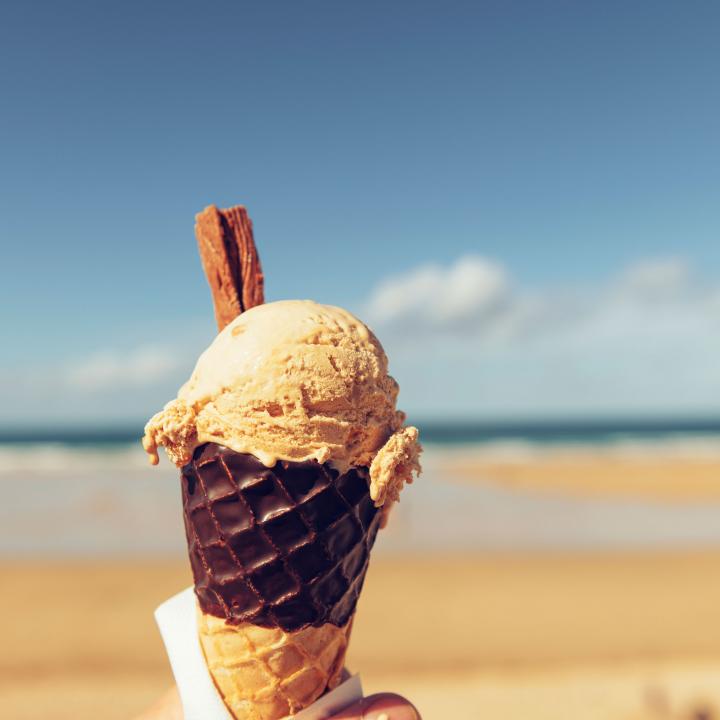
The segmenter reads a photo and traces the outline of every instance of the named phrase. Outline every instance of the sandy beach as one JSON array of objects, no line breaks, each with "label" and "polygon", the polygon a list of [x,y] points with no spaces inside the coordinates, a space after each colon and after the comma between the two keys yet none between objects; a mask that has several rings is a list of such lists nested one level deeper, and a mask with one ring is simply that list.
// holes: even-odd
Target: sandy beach
[{"label": "sandy beach", "polygon": [[[514,448],[484,450],[428,448],[424,475],[404,496],[379,540],[358,611],[347,665],[361,673],[366,691],[394,690],[413,698],[427,720],[711,720],[720,714],[720,456],[714,445],[658,446],[653,453],[622,448],[535,448],[531,454]],[[0,488],[14,503],[0,507],[0,542],[3,588],[0,598],[0,630],[4,651],[0,657],[0,717],[13,720],[130,719],[173,682],[152,612],[158,604],[190,583],[178,503],[176,470],[167,463],[153,471],[137,449],[81,453],[49,448],[42,453],[7,450]]]},{"label": "sandy beach", "polygon": [[[712,718],[720,704],[720,551],[674,553],[500,554],[377,559],[371,568],[357,618],[348,666],[361,673],[367,692],[391,689],[413,697],[426,720],[477,718],[593,719]],[[4,653],[0,659],[0,716],[14,720],[130,718],[172,681],[151,610],[190,581],[183,561],[111,562],[3,563],[4,591],[0,599]]]},{"label": "sandy beach", "polygon": [[433,465],[441,469],[444,475],[456,481],[496,483],[508,488],[559,493],[570,496],[637,499],[676,503],[720,500],[720,441],[696,443],[669,443],[656,447],[638,447],[634,445],[610,445],[606,448],[586,447],[534,448],[531,453],[517,451],[511,446],[505,450],[484,451],[480,449],[434,450]]}]

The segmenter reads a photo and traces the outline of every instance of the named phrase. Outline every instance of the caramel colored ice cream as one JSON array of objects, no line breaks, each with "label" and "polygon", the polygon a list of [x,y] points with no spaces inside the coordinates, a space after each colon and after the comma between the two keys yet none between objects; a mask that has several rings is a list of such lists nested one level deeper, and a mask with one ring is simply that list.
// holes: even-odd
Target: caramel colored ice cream
[{"label": "caramel colored ice cream", "polygon": [[300,462],[310,460],[328,463],[343,473],[354,466],[370,468],[370,495],[378,507],[388,500],[396,500],[404,483],[412,480],[413,473],[419,471],[417,428],[403,426],[405,415],[395,408],[399,386],[388,373],[388,360],[377,338],[363,323],[345,310],[308,301],[282,301],[255,306],[229,323],[199,359],[191,378],[180,390],[177,397],[147,423],[143,444],[153,463],[158,463],[157,446],[164,446],[170,459],[180,467],[191,461],[194,449],[205,443],[216,443],[240,453],[250,453],[269,468],[279,460]]},{"label": "caramel colored ice cream", "polygon": [[404,426],[405,415],[396,409],[398,385],[388,373],[388,362],[380,342],[363,323],[343,309],[302,300],[264,304],[264,280],[247,211],[242,206],[223,210],[210,206],[196,217],[196,234],[203,264],[212,292],[219,335],[198,361],[190,379],[171,402],[147,423],[142,444],[155,464],[162,445],[179,467],[185,529],[198,609],[197,634],[210,675],[230,714],[238,720],[289,720],[341,681],[348,641],[375,540],[404,484],[420,471],[417,428]]}]

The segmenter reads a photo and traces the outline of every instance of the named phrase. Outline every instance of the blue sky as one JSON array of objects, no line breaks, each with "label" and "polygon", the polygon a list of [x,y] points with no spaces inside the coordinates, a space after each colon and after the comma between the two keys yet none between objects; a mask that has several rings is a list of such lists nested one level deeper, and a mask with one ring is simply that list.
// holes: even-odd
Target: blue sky
[{"label": "blue sky", "polygon": [[[468,3],[137,3],[15,3],[0,10],[0,157],[0,217],[3,342],[0,423],[140,420],[171,395],[213,333],[211,305],[194,244],[193,215],[207,205],[245,203],[253,216],[270,298],[307,297],[348,307],[369,318],[388,348],[405,404],[416,415],[482,417],[579,414],[712,413],[720,409],[720,325],[716,324],[720,282],[720,92],[719,5],[708,2],[503,2]],[[427,316],[427,291],[449,308],[442,318]],[[388,280],[407,291],[402,304],[388,295]]]}]

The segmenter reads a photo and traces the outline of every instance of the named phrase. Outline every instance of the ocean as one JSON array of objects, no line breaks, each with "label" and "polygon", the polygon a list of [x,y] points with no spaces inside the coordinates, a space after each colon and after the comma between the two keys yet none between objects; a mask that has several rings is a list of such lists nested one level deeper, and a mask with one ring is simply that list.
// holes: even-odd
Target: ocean
[{"label": "ocean", "polygon": [[[604,444],[627,440],[642,440],[663,442],[669,439],[685,438],[717,440],[720,436],[720,419],[627,419],[528,421],[524,422],[422,421],[412,420],[420,429],[423,442],[434,445],[485,444],[500,441],[515,441],[533,444]],[[0,446],[12,446],[52,444],[73,447],[98,447],[109,448],[136,443],[142,435],[142,425],[110,428],[66,428],[0,429]]]},{"label": "ocean", "polygon": [[[720,546],[720,503],[713,500],[671,503],[642,498],[588,496],[515,486],[488,477],[481,482],[461,482],[448,471],[448,459],[459,456],[528,461],[554,453],[580,450],[614,456],[718,459],[720,468],[720,421],[656,421],[517,423],[419,423],[424,448],[422,477],[405,492],[378,544],[378,552],[394,553],[482,551],[597,550],[671,547]],[[178,472],[164,458],[156,469],[150,466],[139,444],[140,428],[96,429],[0,431],[0,491],[5,501],[0,506],[0,554],[4,557],[40,556],[45,557],[152,556],[179,555],[184,551]]]}]

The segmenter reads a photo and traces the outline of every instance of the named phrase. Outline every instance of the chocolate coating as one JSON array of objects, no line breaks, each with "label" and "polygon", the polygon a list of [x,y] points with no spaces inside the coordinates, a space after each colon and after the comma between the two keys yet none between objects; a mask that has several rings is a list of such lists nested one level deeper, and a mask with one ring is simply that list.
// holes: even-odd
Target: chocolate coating
[{"label": "chocolate coating", "polygon": [[189,555],[199,604],[203,611],[234,623],[246,622],[290,631],[330,623],[343,627],[353,614],[368,566],[369,555],[379,527],[380,514],[370,498],[367,468],[355,468],[341,475],[336,469],[314,462],[279,462],[269,469],[254,457],[210,442],[197,448],[191,462],[182,469],[182,494]]}]

